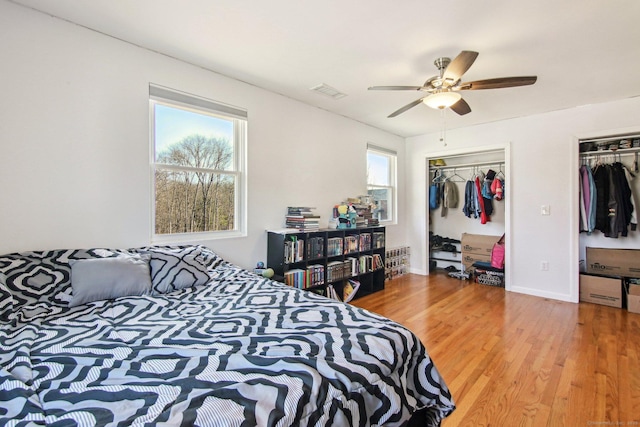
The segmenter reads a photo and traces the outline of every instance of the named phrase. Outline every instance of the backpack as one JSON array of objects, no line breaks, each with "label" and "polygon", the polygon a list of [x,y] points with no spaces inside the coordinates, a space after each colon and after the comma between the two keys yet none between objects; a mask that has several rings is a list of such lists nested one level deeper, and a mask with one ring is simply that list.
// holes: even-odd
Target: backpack
[{"label": "backpack", "polygon": [[440,194],[440,188],[438,183],[433,183],[430,185],[429,194],[429,205],[430,209],[437,209],[439,206]]},{"label": "backpack", "polygon": [[500,269],[504,269],[505,261],[505,243],[504,245],[505,233],[493,246],[491,254],[491,266]]},{"label": "backpack", "polygon": [[438,170],[435,170],[434,177],[431,184],[429,188],[429,207],[431,210],[436,209],[439,207],[441,195],[440,192],[441,188],[441,184],[439,182],[440,178],[440,174]]}]

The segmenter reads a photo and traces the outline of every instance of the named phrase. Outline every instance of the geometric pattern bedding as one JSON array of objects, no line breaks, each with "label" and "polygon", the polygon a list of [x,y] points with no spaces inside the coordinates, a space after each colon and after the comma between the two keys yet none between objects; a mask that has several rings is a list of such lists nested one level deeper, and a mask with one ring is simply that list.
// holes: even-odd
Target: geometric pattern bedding
[{"label": "geometric pattern bedding", "polygon": [[0,257],[0,287],[11,291],[13,308],[0,323],[0,425],[109,426],[151,425],[248,426],[403,426],[415,411],[423,409],[429,424],[435,426],[454,409],[451,395],[420,341],[410,331],[391,320],[353,306],[265,279],[224,261],[202,246],[202,258],[211,279],[207,284],[180,289],[165,294],[124,297],[69,307],[71,293],[69,260],[137,253],[147,249],[31,252]]}]

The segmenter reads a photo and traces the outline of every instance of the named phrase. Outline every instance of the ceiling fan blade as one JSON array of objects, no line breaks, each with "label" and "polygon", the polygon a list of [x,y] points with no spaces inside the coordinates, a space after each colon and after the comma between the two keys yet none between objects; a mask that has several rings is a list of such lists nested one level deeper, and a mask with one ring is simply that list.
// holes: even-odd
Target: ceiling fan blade
[{"label": "ceiling fan blade", "polygon": [[463,115],[467,114],[471,112],[471,108],[465,100],[461,98],[461,99],[454,104],[450,107],[453,111],[459,115]]},{"label": "ceiling fan blade", "polygon": [[425,97],[418,99],[406,105],[392,113],[387,118],[391,118],[395,117],[400,114],[403,113],[411,108],[412,108],[421,103],[424,98]]},{"label": "ceiling fan blade", "polygon": [[472,51],[462,51],[457,57],[452,60],[445,70],[443,75],[443,79],[450,81],[453,83],[457,82],[468,69],[469,69],[476,59],[478,55],[478,52]]},{"label": "ceiling fan blade", "polygon": [[374,87],[369,87],[368,90],[418,90],[422,89],[422,86],[372,86]]},{"label": "ceiling fan blade", "polygon": [[531,85],[537,81],[537,76],[521,76],[517,77],[512,77],[496,78],[463,83],[459,87],[460,90],[471,90],[492,89],[513,87]]}]

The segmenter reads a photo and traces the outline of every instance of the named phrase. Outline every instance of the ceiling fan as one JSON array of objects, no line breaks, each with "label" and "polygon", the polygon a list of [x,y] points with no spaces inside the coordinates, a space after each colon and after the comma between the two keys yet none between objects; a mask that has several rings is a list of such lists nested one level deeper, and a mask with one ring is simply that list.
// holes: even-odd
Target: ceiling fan
[{"label": "ceiling fan", "polygon": [[478,56],[478,52],[470,51],[463,51],[452,60],[447,57],[442,57],[435,60],[434,65],[439,69],[439,75],[430,78],[421,86],[374,86],[367,89],[372,90],[415,90],[428,93],[429,94],[404,106],[388,116],[390,118],[394,117],[423,102],[430,107],[436,109],[450,108],[459,115],[464,115],[471,112],[471,108],[458,91],[502,88],[531,85],[536,82],[537,76],[506,77],[489,79],[461,83],[461,77],[471,66]]}]

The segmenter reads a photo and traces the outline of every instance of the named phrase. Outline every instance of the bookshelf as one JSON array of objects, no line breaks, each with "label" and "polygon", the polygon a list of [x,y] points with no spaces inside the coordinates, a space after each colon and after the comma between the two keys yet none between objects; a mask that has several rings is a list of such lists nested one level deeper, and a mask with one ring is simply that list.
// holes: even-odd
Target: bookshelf
[{"label": "bookshelf", "polygon": [[329,229],[306,231],[290,230],[268,231],[267,266],[273,269],[275,274],[273,278],[288,285],[327,296],[327,286],[331,284],[342,300],[345,282],[349,279],[357,280],[360,284],[356,298],[384,289],[385,273],[385,227],[365,227],[348,229]]}]

